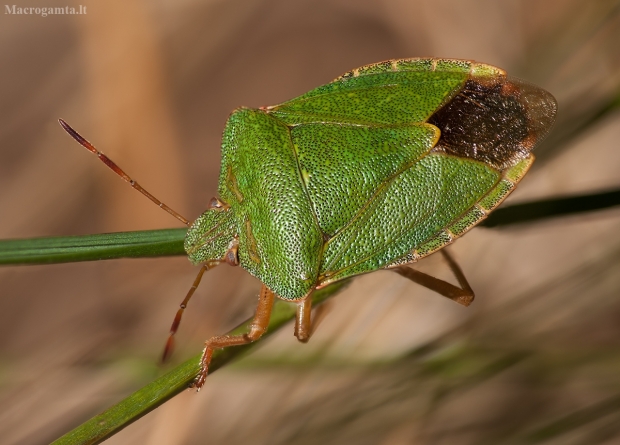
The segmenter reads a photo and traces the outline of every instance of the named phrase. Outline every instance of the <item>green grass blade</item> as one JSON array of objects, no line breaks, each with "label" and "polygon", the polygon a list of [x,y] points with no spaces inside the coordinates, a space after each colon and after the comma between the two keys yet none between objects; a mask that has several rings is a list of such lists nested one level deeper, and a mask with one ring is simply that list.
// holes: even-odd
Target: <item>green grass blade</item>
[{"label": "green grass blade", "polygon": [[[55,441],[53,445],[98,444],[186,389],[196,376],[199,370],[199,354],[129,396],[117,404],[89,420]],[[263,335],[263,339],[274,333],[294,318],[296,309],[295,305],[281,300],[276,300],[272,313],[267,333]],[[242,354],[253,348],[260,343],[253,343],[248,345],[226,348],[215,352],[210,367],[210,374]],[[318,305],[344,288],[350,282],[347,280],[335,283],[313,293],[313,306]],[[251,318],[227,334],[234,335],[248,332]]]},{"label": "green grass blade", "polygon": [[501,208],[493,212],[481,225],[485,227],[495,227],[528,222],[533,222],[561,216],[571,215],[614,207],[620,205],[620,190],[617,189],[608,191],[585,195],[548,199],[535,201],[518,204]]},{"label": "green grass blade", "polygon": [[151,257],[177,255],[184,255],[183,242],[187,229],[171,229],[76,236],[8,240],[0,241],[0,265],[16,264],[43,264],[101,260],[105,259]]},{"label": "green grass blade", "polygon": [[[183,245],[186,229],[171,229],[76,236],[5,240],[0,240],[0,265],[44,264],[101,260],[107,259],[150,257],[178,255],[185,255]],[[620,205],[620,189],[584,195],[540,200],[503,207],[493,212],[480,226],[486,227],[497,227],[520,223],[534,222],[551,218],[604,209]]]}]

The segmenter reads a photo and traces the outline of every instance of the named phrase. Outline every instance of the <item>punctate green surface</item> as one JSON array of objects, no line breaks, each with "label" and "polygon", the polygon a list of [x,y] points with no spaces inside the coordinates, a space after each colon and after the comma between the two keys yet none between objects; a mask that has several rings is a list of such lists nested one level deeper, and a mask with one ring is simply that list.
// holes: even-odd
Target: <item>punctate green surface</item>
[{"label": "punctate green surface", "polygon": [[192,262],[219,261],[238,240],[238,263],[283,299],[300,300],[316,287],[359,274],[412,262],[438,250],[483,220],[515,187],[534,161],[530,152],[549,130],[556,116],[556,100],[543,89],[508,77],[500,68],[469,61],[429,58],[393,60],[354,69],[330,83],[280,105],[256,110],[241,108],[231,114],[223,135],[219,193],[224,205],[207,210],[189,230],[185,245]]}]

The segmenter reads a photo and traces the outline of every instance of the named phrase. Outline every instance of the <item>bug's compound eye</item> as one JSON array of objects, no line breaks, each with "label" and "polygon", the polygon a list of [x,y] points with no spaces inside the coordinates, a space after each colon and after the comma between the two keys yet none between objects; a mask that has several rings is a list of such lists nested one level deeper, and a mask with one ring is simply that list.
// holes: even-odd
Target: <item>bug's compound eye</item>
[{"label": "bug's compound eye", "polygon": [[216,197],[212,197],[210,201],[208,207],[208,209],[223,209],[228,207],[228,205]]},{"label": "bug's compound eye", "polygon": [[229,244],[228,249],[224,257],[224,261],[228,264],[232,266],[239,266],[238,249],[239,243],[238,239],[233,239]]}]

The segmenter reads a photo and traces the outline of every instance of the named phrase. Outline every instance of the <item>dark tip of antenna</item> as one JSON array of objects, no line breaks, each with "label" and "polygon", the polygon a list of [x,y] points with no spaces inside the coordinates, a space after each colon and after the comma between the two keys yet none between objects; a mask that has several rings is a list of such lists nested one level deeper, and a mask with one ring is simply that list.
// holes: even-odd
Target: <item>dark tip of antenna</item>
[{"label": "dark tip of antenna", "polygon": [[59,124],[63,127],[64,130],[70,133],[74,130],[61,118],[58,119]]},{"label": "dark tip of antenna", "polygon": [[67,133],[71,136],[79,143],[84,146],[85,145],[90,145],[87,140],[83,138],[83,137],[61,118],[59,118],[58,121],[59,123]]}]

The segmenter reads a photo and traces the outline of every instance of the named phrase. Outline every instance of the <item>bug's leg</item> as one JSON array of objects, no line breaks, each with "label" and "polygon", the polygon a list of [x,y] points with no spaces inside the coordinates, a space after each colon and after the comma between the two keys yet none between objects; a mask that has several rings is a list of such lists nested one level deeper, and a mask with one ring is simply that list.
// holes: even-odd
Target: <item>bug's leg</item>
[{"label": "bug's leg", "polygon": [[312,323],[311,319],[312,299],[311,294],[298,303],[296,312],[295,329],[294,334],[300,342],[306,343],[309,339],[312,333]]},{"label": "bug's leg", "polygon": [[440,250],[457,280],[461,287],[456,286],[452,284],[406,266],[402,266],[391,269],[395,272],[454,301],[465,306],[469,306],[474,299],[475,296],[473,291],[466,279],[462,271],[456,262],[449,254],[446,249]]},{"label": "bug's leg", "polygon": [[174,347],[174,336],[176,333],[180,324],[183,313],[200,282],[204,273],[208,270],[219,264],[219,262],[208,262],[202,266],[190,289],[181,304],[176,314],[170,329],[169,337],[167,341],[163,352],[161,361],[165,362],[172,352]]},{"label": "bug's leg", "polygon": [[297,308],[294,334],[301,343],[306,343],[314,333],[329,311],[330,306],[330,302],[326,302],[315,308],[313,316],[311,316],[312,307],[311,302],[312,295],[309,295],[306,299],[298,303]]},{"label": "bug's leg", "polygon": [[266,332],[268,325],[274,301],[274,293],[263,284],[259,297],[257,308],[248,333],[234,336],[229,335],[215,336],[206,341],[201,361],[201,369],[197,377],[191,386],[195,387],[199,390],[204,384],[208,373],[208,369],[214,350],[231,346],[242,345],[256,341]]}]

